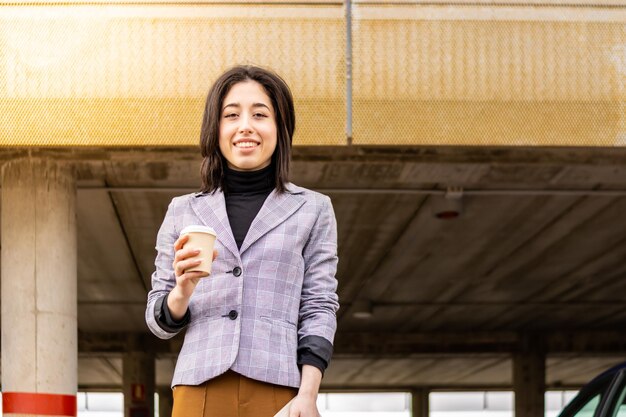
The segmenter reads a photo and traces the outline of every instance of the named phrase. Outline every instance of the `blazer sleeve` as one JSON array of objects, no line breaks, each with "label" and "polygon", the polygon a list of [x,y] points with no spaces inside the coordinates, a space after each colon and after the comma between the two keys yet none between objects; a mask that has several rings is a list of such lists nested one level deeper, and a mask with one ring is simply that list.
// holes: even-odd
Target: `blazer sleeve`
[{"label": "blazer sleeve", "polygon": [[336,274],[338,258],[337,253],[337,230],[336,221],[330,198],[326,196],[322,196],[319,213],[303,252],[305,267],[299,314],[298,345],[298,354],[301,364],[303,354],[312,353],[322,359],[328,364],[332,353],[332,345],[337,326],[336,311],[339,309]]},{"label": "blazer sleeve", "polygon": [[[158,232],[156,246],[157,255],[155,261],[155,270],[152,275],[152,288],[147,297],[147,306],[145,314],[145,320],[151,332],[161,339],[168,339],[174,336],[181,331],[184,326],[176,327],[163,325],[165,313],[163,303],[166,302],[166,297],[175,286],[176,282],[174,271],[172,266],[174,258],[174,243],[178,237],[178,233],[175,226],[176,210],[176,203],[178,198],[174,198],[170,203],[163,222]],[[188,316],[186,322],[188,322]]]}]

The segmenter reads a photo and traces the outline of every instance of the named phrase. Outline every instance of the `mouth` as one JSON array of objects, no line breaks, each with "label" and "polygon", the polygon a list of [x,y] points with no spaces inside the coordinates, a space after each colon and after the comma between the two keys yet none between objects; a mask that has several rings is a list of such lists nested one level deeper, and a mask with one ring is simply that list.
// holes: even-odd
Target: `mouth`
[{"label": "mouth", "polygon": [[260,142],[251,139],[245,138],[247,139],[241,139],[234,142],[234,146],[238,148],[245,149],[249,149],[254,148],[260,145]]}]

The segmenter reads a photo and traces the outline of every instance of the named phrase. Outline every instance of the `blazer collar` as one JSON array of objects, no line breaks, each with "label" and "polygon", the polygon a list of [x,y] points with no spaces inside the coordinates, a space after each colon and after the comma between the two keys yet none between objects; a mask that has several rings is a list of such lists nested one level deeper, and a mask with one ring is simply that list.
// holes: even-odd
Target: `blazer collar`
[{"label": "blazer collar", "polygon": [[252,222],[240,250],[241,255],[253,244],[260,238],[283,222],[297,211],[305,203],[305,198],[301,195],[305,190],[290,183],[287,186],[287,192],[283,193],[278,193],[276,189],[272,191],[265,201],[259,212]]},{"label": "blazer collar", "polygon": [[191,205],[197,216],[205,225],[213,228],[217,234],[217,238],[222,244],[227,249],[237,258],[239,258],[239,252],[232,232],[227,214],[223,192],[219,189],[212,193],[196,193],[192,199]]},{"label": "blazer collar", "polygon": [[224,195],[221,189],[216,190],[213,194],[207,193],[196,193],[191,203],[193,209],[204,224],[213,228],[216,232],[217,238],[235,257],[239,258],[241,254],[260,238],[268,232],[283,222],[298,210],[305,203],[305,198],[301,195],[306,189],[287,182],[285,193],[278,193],[275,188],[267,198],[251,225],[240,249],[238,251],[227,214]]},{"label": "blazer collar", "polygon": [[287,183],[286,185],[286,189],[288,193],[293,194],[302,194],[307,189],[298,186],[292,183]]}]

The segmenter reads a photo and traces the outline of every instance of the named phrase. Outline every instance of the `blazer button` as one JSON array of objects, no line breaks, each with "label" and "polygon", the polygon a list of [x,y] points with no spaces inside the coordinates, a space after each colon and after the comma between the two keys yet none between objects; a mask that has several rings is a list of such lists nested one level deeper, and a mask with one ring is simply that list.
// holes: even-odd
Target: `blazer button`
[{"label": "blazer button", "polygon": [[233,274],[236,278],[237,277],[241,276],[242,272],[242,269],[238,266],[233,269]]},{"label": "blazer button", "polygon": [[228,316],[231,320],[235,320],[238,316],[238,312],[235,310],[231,310],[228,315]]}]

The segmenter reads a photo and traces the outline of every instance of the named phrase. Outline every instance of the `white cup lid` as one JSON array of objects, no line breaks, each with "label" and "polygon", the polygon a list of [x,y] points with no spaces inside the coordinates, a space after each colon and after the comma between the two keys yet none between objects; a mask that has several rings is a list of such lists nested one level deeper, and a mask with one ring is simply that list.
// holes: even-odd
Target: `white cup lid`
[{"label": "white cup lid", "polygon": [[181,231],[181,235],[195,232],[212,234],[212,235],[216,236],[216,233],[213,228],[207,226],[199,225],[189,225],[191,226],[187,226]]}]

